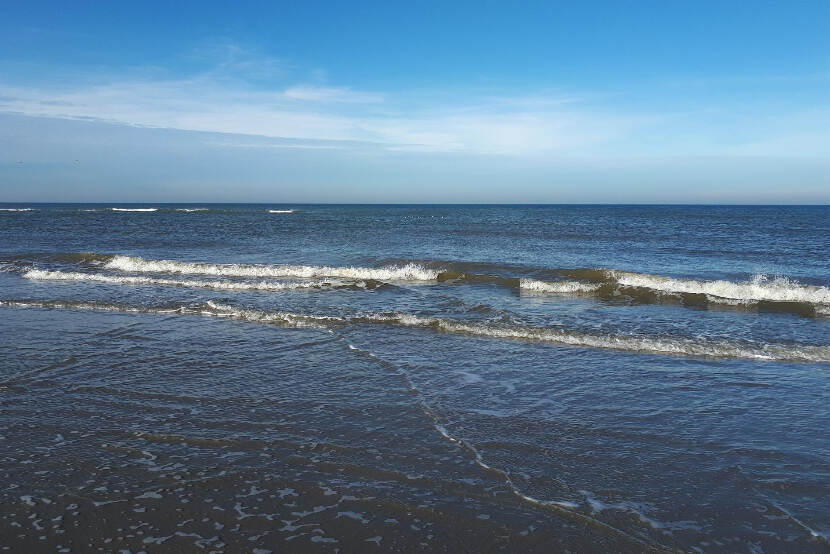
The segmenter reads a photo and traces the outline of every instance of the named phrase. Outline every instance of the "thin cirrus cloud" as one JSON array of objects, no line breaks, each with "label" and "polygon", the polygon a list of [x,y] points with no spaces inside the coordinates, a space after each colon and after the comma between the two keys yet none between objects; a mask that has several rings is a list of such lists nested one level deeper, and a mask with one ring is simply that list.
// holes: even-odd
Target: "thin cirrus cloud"
[{"label": "thin cirrus cloud", "polygon": [[[184,78],[104,76],[92,74],[75,85],[58,87],[7,84],[0,85],[0,112],[42,117],[98,120],[128,125],[287,139],[292,148],[311,147],[326,149],[345,147],[355,143],[371,143],[390,151],[448,152],[481,155],[596,158],[613,156],[744,155],[821,155],[822,144],[828,144],[830,118],[825,111],[784,106],[768,107],[725,120],[722,113],[732,113],[729,105],[709,105],[703,110],[683,105],[683,96],[674,91],[676,102],[656,109],[632,108],[623,95],[584,95],[542,91],[524,91],[520,93],[483,94],[478,91],[363,91],[344,86],[326,86],[290,81],[293,68],[281,61],[255,59],[237,48],[224,48],[221,59],[202,72]],[[649,95],[660,95],[654,91],[638,91],[628,95],[647,107]],[[281,83],[261,81],[263,67]]]},{"label": "thin cirrus cloud", "polygon": [[[0,85],[0,112],[52,118],[89,119],[137,126],[257,136],[302,141],[342,141],[348,143],[372,143],[391,151],[444,152],[499,155],[582,154],[601,151],[608,143],[630,137],[637,127],[655,119],[651,116],[594,112],[586,107],[579,96],[546,91],[515,94],[485,95],[472,91],[379,92],[359,90],[346,86],[325,86],[291,78],[301,71],[285,60],[261,56],[230,43],[217,48],[198,50],[196,57],[209,63],[199,72],[183,78],[169,78],[169,71],[135,69],[132,76],[121,73],[116,77],[92,73],[73,78],[74,85],[52,86],[15,85],[13,78]],[[320,71],[310,73],[320,81]]]},{"label": "thin cirrus cloud", "polygon": [[598,148],[608,141],[620,138],[637,126],[654,118],[642,116],[595,115],[575,109],[564,109],[560,101],[541,104],[536,98],[524,103],[518,98],[476,99],[461,105],[423,104],[405,109],[389,94],[367,93],[336,87],[293,86],[277,91],[257,89],[202,77],[189,80],[123,81],[67,90],[50,90],[27,87],[0,86],[0,111],[41,117],[90,118],[132,125],[306,140],[372,142],[396,150],[444,151],[511,155],[574,152],[587,147]]},{"label": "thin cirrus cloud", "polygon": [[300,85],[287,88],[282,94],[286,98],[296,100],[314,102],[357,103],[377,103],[383,101],[384,96],[380,94],[354,91],[346,87],[323,87],[308,85]]}]

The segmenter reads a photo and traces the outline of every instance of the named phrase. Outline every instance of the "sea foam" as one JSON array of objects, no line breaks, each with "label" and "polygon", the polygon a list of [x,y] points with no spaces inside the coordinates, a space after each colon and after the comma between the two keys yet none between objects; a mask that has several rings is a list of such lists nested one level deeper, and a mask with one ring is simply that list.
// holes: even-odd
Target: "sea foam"
[{"label": "sea foam", "polygon": [[137,273],[173,273],[187,275],[205,275],[229,277],[293,277],[306,278],[335,277],[360,280],[424,281],[436,280],[439,271],[428,269],[416,264],[375,268],[290,265],[218,264],[186,262],[167,260],[148,260],[136,257],[116,256],[103,266],[108,269]]},{"label": "sea foam", "polygon": [[83,282],[95,282],[109,284],[117,284],[184,287],[191,288],[203,288],[221,290],[234,290],[273,291],[336,287],[342,283],[326,281],[286,282],[274,282],[270,281],[246,282],[163,279],[140,276],[117,276],[87,273],[37,270],[31,270],[23,274],[23,277],[34,280],[53,280]]},{"label": "sea foam", "polygon": [[405,313],[368,313],[351,316],[304,314],[282,311],[271,312],[237,307],[210,301],[198,307],[182,306],[176,308],[128,305],[111,303],[71,301],[0,300],[0,306],[26,308],[66,309],[211,316],[300,328],[314,328],[329,329],[332,325],[355,324],[382,324],[405,327],[415,327],[447,333],[489,338],[539,342],[587,348],[608,349],[651,354],[722,358],[734,358],[773,361],[790,361],[830,363],[830,346],[800,344],[752,343],[710,339],[603,333],[590,333],[569,329],[467,322],[443,318],[424,317]]},{"label": "sea foam", "polygon": [[600,288],[600,284],[575,281],[548,282],[531,279],[523,279],[520,279],[520,288],[528,291],[549,293],[558,294],[570,294],[589,293],[595,291]]},{"label": "sea foam", "polygon": [[608,278],[621,285],[644,288],[670,293],[680,293],[703,294],[713,297],[739,301],[807,302],[821,304],[830,304],[830,288],[802,284],[784,277],[771,278],[764,275],[756,275],[746,282],[736,282],[723,280],[709,281],[678,279],[661,276],[612,270],[608,270]]}]

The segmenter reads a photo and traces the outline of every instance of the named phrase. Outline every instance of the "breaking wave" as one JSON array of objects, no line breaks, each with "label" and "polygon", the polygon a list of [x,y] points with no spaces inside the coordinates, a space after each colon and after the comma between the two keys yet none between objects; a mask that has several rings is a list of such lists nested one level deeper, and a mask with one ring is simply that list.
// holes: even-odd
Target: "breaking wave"
[{"label": "breaking wave", "polygon": [[[754,276],[746,281],[680,279],[663,276],[617,270],[591,269],[566,269],[532,270],[534,274],[551,274],[564,280],[543,280],[536,278],[458,271],[457,264],[447,263],[441,268],[436,262],[418,263],[410,262],[376,268],[348,266],[316,266],[310,265],[209,263],[148,259],[120,255],[82,254],[91,262],[105,269],[131,273],[167,273],[183,275],[252,278],[342,278],[352,280],[431,282],[452,284],[491,285],[540,294],[586,296],[617,303],[654,304],[676,304],[693,307],[791,313],[811,317],[830,315],[830,287],[805,284],[783,277]],[[515,272],[532,272],[514,267]]]},{"label": "breaking wave", "polygon": [[158,208],[110,208],[111,211],[118,212],[154,212],[158,211]]},{"label": "breaking wave", "polygon": [[536,292],[540,292],[558,294],[571,294],[590,293],[595,291],[601,287],[600,284],[575,281],[547,282],[530,279],[520,279],[520,289]]},{"label": "breaking wave", "polygon": [[723,280],[711,281],[687,280],[653,275],[611,270],[607,274],[609,279],[623,286],[646,288],[671,293],[705,294],[712,297],[741,302],[742,301],[806,302],[822,304],[830,304],[830,288],[806,285],[794,281],[784,277],[771,278],[764,275],[756,275],[746,282],[735,282]]},{"label": "breaking wave", "polygon": [[296,213],[297,210],[292,209],[284,210],[278,210],[270,209],[269,208],[268,213],[278,214],[276,213],[283,214],[292,213]]},{"label": "breaking wave", "polygon": [[135,257],[115,256],[103,266],[108,269],[138,273],[171,273],[187,275],[207,275],[229,277],[291,277],[308,278],[335,277],[360,280],[424,281],[435,280],[440,272],[414,264],[376,268],[288,265],[220,264],[181,262],[168,260],[147,260]]},{"label": "breaking wave", "polygon": [[5,212],[26,212],[33,211],[33,208],[0,208],[0,211]]},{"label": "breaking wave", "polygon": [[733,358],[774,361],[789,361],[830,363],[830,346],[822,346],[799,344],[761,344],[735,341],[641,335],[589,333],[569,329],[485,323],[476,323],[395,312],[358,314],[353,316],[338,316],[303,314],[282,311],[270,312],[242,308],[212,302],[196,305],[168,307],[136,306],[112,303],[73,301],[0,300],[0,306],[13,307],[110,311],[144,313],[204,315],[293,327],[329,328],[334,325],[367,323],[431,329],[440,332],[489,338],[530,341],[588,348],[609,349],[641,353],[698,357]]},{"label": "breaking wave", "polygon": [[[50,271],[40,270],[31,270],[23,274],[23,277],[34,280],[54,280],[80,282],[95,282],[109,284],[115,284],[167,286],[224,290],[277,291],[287,290],[353,287],[357,285],[328,281],[286,282],[260,281],[256,282],[241,282],[219,281],[163,279],[140,276],[117,276],[75,272]],[[373,288],[373,283],[367,284],[363,282],[363,286],[367,288]]]},{"label": "breaking wave", "polygon": [[560,270],[563,274],[580,277],[585,281],[560,281],[550,282],[527,279],[520,279],[520,289],[533,292],[566,295],[589,295],[607,300],[640,303],[678,303],[686,306],[701,307],[715,307],[776,312],[787,312],[809,317],[830,315],[830,289],[825,287],[805,285],[783,277],[770,278],[763,275],[756,275],[746,282],[689,280],[614,270]]}]

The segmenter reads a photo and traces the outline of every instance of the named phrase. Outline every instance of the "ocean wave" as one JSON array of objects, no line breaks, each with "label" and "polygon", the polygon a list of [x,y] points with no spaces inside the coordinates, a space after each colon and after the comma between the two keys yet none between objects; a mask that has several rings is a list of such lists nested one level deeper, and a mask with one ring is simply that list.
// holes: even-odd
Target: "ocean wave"
[{"label": "ocean wave", "polygon": [[294,327],[329,328],[334,325],[367,323],[431,329],[439,332],[488,338],[529,341],[586,348],[608,349],[639,353],[695,357],[748,359],[766,361],[789,361],[830,363],[830,346],[798,344],[762,344],[724,340],[603,333],[589,333],[561,328],[555,328],[468,322],[396,312],[359,314],[351,316],[340,316],[301,314],[283,311],[270,312],[227,305],[210,301],[204,304],[169,307],[138,306],[110,303],[76,301],[0,300],[0,306],[13,307],[113,311],[143,313],[202,315]]},{"label": "ocean wave", "polygon": [[574,281],[548,282],[530,279],[520,279],[520,289],[537,292],[560,294],[571,294],[590,293],[595,291],[602,286],[599,284]]},{"label": "ocean wave", "polygon": [[591,294],[605,298],[627,296],[642,301],[660,302],[674,295],[695,304],[708,303],[742,307],[757,307],[757,303],[801,303],[816,306],[830,306],[830,288],[803,284],[785,277],[771,277],[764,275],[756,275],[745,281],[677,279],[669,277],[610,269],[582,269],[574,270],[558,269],[546,270],[571,278],[563,281],[546,281],[524,277],[516,278],[497,275],[470,273],[449,269],[440,273],[437,280],[443,282],[490,283],[535,292],[555,294]]},{"label": "ocean wave", "polygon": [[31,208],[0,208],[0,211],[7,212],[27,212],[32,211],[35,209]]},{"label": "ocean wave", "polygon": [[611,270],[561,270],[567,274],[576,274],[591,281],[557,281],[551,282],[528,279],[520,279],[520,288],[531,292],[564,295],[588,295],[615,302],[621,301],[648,304],[678,304],[695,307],[727,308],[752,311],[785,312],[809,317],[826,316],[830,311],[830,288],[806,285],[782,277],[774,278],[758,275],[746,282],[686,280],[660,276]]},{"label": "ocean wave", "polygon": [[620,271],[610,269],[607,273],[609,279],[621,285],[655,290],[670,293],[704,294],[711,297],[740,302],[745,301],[806,302],[817,304],[830,304],[830,288],[802,284],[784,277],[769,277],[765,275],[756,275],[746,282],[736,282],[723,280],[709,281],[678,279],[661,276]]},{"label": "ocean wave", "polygon": [[207,208],[176,208],[175,211],[188,212],[194,212],[209,211],[209,209]]},{"label": "ocean wave", "polygon": [[95,257],[95,264],[106,258],[103,268],[134,273],[167,273],[229,277],[266,278],[270,277],[323,278],[342,278],[357,280],[433,282],[456,284],[487,284],[541,294],[591,296],[609,301],[648,304],[679,304],[684,306],[722,308],[750,311],[787,312],[809,317],[824,316],[830,312],[830,287],[803,284],[788,278],[757,275],[745,281],[679,279],[670,277],[610,269],[562,269],[538,270],[561,275],[567,279],[550,281],[526,277],[516,277],[458,271],[451,262],[440,268],[437,263],[404,263],[376,268],[347,266],[320,266],[277,264],[222,264],[148,259],[118,255],[110,256],[87,254]]},{"label": "ocean wave", "polygon": [[158,211],[158,208],[110,208],[111,211],[118,212],[154,212]]},{"label": "ocean wave", "polygon": [[298,211],[293,209],[283,210],[279,210],[269,209],[268,212],[269,213],[275,214],[279,213],[280,214],[295,213]]},{"label": "ocean wave", "polygon": [[583,347],[609,349],[658,354],[669,354],[700,357],[737,358],[764,360],[786,360],[830,362],[830,346],[801,345],[797,346],[768,344],[762,346],[696,338],[692,339],[614,334],[594,334],[561,329],[524,326],[509,326],[490,324],[469,323],[439,318],[427,318],[405,314],[367,316],[365,319],[396,323],[404,326],[429,327],[445,332],[496,338],[525,340]]},{"label": "ocean wave", "polygon": [[414,264],[377,268],[289,265],[218,264],[173,261],[169,260],[148,260],[136,257],[119,256],[114,257],[103,266],[108,269],[137,273],[169,273],[193,275],[207,275],[229,277],[291,277],[308,278],[335,277],[359,280],[394,281],[429,281],[437,279],[439,272]]},{"label": "ocean wave", "polygon": [[354,285],[330,281],[282,282],[265,281],[253,282],[241,282],[162,279],[139,276],[117,276],[87,273],[37,270],[31,270],[23,274],[25,278],[33,280],[52,280],[82,282],[95,282],[108,284],[127,285],[169,286],[191,288],[201,288],[232,291],[277,291],[290,290],[353,287]]}]

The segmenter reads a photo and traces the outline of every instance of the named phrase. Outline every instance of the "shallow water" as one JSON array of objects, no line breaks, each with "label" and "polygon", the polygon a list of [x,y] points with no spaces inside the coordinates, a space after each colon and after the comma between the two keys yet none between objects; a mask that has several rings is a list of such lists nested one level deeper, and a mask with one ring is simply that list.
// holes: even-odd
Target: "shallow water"
[{"label": "shallow water", "polygon": [[830,538],[830,207],[166,205],[0,205],[0,469],[3,475],[0,543],[12,550],[199,548],[210,550],[411,550],[804,552],[827,551]]}]

